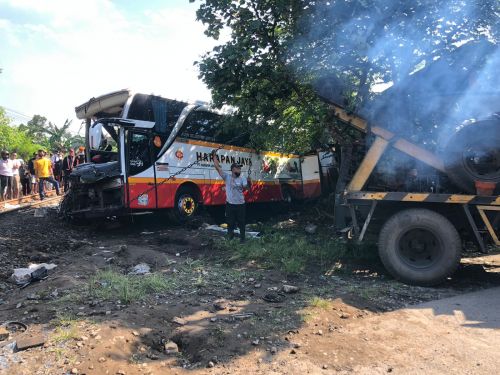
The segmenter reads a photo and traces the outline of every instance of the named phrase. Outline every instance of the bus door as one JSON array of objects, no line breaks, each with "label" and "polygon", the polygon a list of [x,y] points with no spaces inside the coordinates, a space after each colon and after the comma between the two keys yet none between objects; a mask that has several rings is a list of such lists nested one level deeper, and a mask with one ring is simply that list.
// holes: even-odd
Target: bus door
[{"label": "bus door", "polygon": [[312,198],[320,196],[321,192],[320,167],[319,159],[317,154],[304,156],[301,163],[302,185],[303,198]]},{"label": "bus door", "polygon": [[154,160],[151,135],[149,132],[134,130],[128,130],[126,141],[126,153],[127,179],[128,195],[129,207],[137,209],[150,209],[157,208],[156,172],[154,166]]}]

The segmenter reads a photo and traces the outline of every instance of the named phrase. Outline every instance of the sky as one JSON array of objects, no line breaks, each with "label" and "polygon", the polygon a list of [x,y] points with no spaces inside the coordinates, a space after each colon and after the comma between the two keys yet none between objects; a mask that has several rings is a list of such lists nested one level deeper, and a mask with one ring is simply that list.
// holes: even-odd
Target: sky
[{"label": "sky", "polygon": [[65,119],[72,119],[74,132],[79,128],[80,120],[76,120],[74,108],[93,97],[125,88],[144,93],[152,93],[173,99],[210,101],[210,92],[198,78],[198,70],[193,64],[204,53],[212,49],[216,42],[203,35],[204,26],[196,20],[196,10],[199,4],[183,0],[0,0],[0,104],[16,122],[27,121],[35,114],[40,114],[57,124],[62,124]]}]

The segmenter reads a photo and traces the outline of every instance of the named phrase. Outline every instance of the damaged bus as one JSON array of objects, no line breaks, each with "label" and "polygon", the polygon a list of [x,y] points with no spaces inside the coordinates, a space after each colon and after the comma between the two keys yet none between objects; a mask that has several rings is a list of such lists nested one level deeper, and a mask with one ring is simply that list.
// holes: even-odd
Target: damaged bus
[{"label": "damaged bus", "polygon": [[121,216],[148,211],[168,209],[177,221],[185,221],[193,217],[201,206],[225,205],[225,188],[222,180],[214,168],[210,153],[214,149],[219,149],[218,156],[223,168],[228,172],[232,163],[242,164],[242,175],[250,175],[252,182],[251,189],[245,193],[247,202],[273,202],[318,197],[321,193],[321,178],[319,156],[315,154],[303,157],[272,152],[258,152],[245,146],[247,137],[235,135],[222,126],[223,113],[215,110],[204,104],[183,102],[164,98],[159,96],[134,93],[129,90],[121,90],[92,99],[75,108],[77,117],[86,121],[86,155],[88,163],[78,166],[70,177],[70,189],[63,202],[62,212],[70,218],[83,218]]}]

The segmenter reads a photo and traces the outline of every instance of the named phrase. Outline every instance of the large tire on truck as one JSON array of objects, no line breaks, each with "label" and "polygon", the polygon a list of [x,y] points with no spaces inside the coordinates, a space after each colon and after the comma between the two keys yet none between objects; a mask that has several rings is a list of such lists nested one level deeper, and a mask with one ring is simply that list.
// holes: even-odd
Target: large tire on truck
[{"label": "large tire on truck", "polygon": [[408,284],[427,286],[435,285],[441,283],[456,270],[459,264],[461,255],[461,241],[458,233],[453,224],[442,215],[427,209],[409,209],[395,213],[384,225],[379,236],[379,255],[386,269],[397,279]]},{"label": "large tire on truck", "polygon": [[475,181],[491,182],[497,184],[497,189],[500,189],[500,116],[496,115],[488,119],[475,122],[466,125],[458,129],[451,137],[448,141],[444,150],[444,158],[446,172],[452,181],[465,193],[476,194]]}]

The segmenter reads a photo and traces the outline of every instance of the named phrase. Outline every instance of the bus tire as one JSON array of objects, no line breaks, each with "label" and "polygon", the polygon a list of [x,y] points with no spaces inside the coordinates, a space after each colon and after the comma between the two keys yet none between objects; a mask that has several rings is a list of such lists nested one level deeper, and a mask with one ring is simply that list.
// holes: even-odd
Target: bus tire
[{"label": "bus tire", "polygon": [[171,213],[171,216],[174,221],[178,223],[184,223],[189,221],[193,219],[196,215],[199,209],[199,203],[198,196],[195,191],[190,187],[184,186],[179,188],[176,194],[175,198],[174,207]]},{"label": "bus tire", "polygon": [[431,286],[441,283],[457,269],[461,259],[461,242],[458,232],[450,221],[440,214],[427,209],[408,209],[394,214],[384,225],[379,236],[379,255],[382,262],[389,273],[397,279],[408,284],[424,286]]}]

